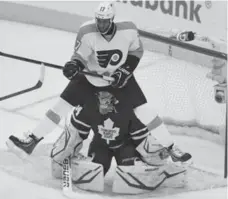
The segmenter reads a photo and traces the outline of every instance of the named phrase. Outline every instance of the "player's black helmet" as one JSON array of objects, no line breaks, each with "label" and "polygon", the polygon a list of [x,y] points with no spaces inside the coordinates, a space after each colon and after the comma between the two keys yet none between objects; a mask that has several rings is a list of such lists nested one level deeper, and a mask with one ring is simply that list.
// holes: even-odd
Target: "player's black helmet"
[{"label": "player's black helmet", "polygon": [[100,33],[105,35],[109,31],[112,26],[113,20],[115,16],[115,11],[114,4],[111,2],[103,2],[102,4],[101,2],[95,12],[95,16],[96,24],[97,28]]}]

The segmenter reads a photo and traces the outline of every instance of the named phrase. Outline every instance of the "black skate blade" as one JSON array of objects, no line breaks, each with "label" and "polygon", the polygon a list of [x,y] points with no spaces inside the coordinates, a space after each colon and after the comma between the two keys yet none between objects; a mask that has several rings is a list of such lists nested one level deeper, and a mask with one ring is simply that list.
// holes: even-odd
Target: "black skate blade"
[{"label": "black skate blade", "polygon": [[21,149],[14,144],[9,138],[6,142],[6,145],[8,149],[8,151],[13,153],[18,157],[23,160],[24,160],[28,161],[29,157],[29,155]]}]

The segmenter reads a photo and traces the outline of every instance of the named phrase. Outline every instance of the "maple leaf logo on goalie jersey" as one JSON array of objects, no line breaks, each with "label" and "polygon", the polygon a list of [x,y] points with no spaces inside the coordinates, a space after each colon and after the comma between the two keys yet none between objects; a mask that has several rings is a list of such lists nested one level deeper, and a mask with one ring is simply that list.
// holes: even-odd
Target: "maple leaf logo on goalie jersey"
[{"label": "maple leaf logo on goalie jersey", "polygon": [[104,121],[104,125],[98,125],[98,133],[102,135],[102,139],[106,140],[107,144],[111,143],[110,142],[110,140],[115,140],[115,137],[119,136],[119,131],[121,130],[117,127],[114,128],[113,125],[114,127],[114,122],[109,118]]},{"label": "maple leaf logo on goalie jersey", "polygon": [[[128,54],[132,54],[141,58],[143,51],[142,44],[139,38],[137,29],[135,25],[131,22],[115,22],[115,34],[109,39],[108,39],[101,35],[99,31],[97,31],[96,25],[94,19],[82,25],[78,33],[75,44],[74,53],[71,59],[78,59],[82,61],[86,67],[85,70],[95,72],[99,74],[111,74],[118,68],[125,63]],[[96,86],[106,86],[110,84],[107,81],[89,76],[86,76],[89,82]]]}]

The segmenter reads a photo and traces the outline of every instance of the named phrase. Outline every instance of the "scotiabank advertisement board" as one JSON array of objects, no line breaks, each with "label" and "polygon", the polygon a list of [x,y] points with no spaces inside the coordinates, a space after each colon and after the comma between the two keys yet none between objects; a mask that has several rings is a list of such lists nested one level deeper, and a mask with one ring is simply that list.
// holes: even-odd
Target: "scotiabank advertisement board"
[{"label": "scotiabank advertisement board", "polygon": [[117,10],[121,16],[127,17],[135,21],[140,28],[149,29],[159,28],[168,29],[191,30],[203,35],[216,38],[221,39],[226,41],[227,33],[227,1],[192,1],[194,0],[186,1],[124,1],[118,0],[116,5],[118,9]]},{"label": "scotiabank advertisement board", "polygon": [[221,39],[226,40],[227,30],[227,12],[226,1],[117,1],[122,6],[118,5],[118,9],[121,14],[125,11],[128,6],[127,12],[124,16],[129,15],[132,20],[137,21],[138,25],[146,29],[152,29],[158,27],[166,28],[168,29],[191,30],[199,33],[205,35]]},{"label": "scotiabank advertisement board", "polygon": [[[153,31],[161,28],[165,30],[175,29],[182,30],[191,30],[203,35],[210,37],[212,37],[226,41],[227,33],[227,1],[207,1],[209,0],[201,1],[190,0],[186,1],[157,1],[159,0],[151,1],[137,1],[115,0],[116,10],[116,19],[125,19],[134,21],[140,29]],[[36,7],[40,7],[79,15],[79,16],[94,17],[94,10],[101,1],[27,1],[17,1],[17,3],[31,5]]]}]

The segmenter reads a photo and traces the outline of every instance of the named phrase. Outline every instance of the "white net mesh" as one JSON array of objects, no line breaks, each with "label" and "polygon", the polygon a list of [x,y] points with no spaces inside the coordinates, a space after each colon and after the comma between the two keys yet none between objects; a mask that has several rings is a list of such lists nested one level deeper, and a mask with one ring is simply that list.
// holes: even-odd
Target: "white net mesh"
[{"label": "white net mesh", "polygon": [[[150,51],[146,51],[142,60],[140,70],[137,70],[136,75],[143,90],[146,91],[146,95],[149,102],[153,106],[164,119],[165,123],[181,126],[195,126],[218,133],[220,128],[225,126],[225,116],[226,108],[225,104],[218,104],[214,99],[214,85],[218,83],[207,78],[206,76],[212,69],[174,58],[163,54]],[[147,39],[143,39],[144,45],[146,49],[150,50],[151,46]]]}]

